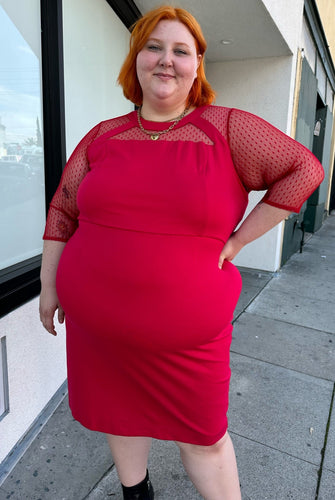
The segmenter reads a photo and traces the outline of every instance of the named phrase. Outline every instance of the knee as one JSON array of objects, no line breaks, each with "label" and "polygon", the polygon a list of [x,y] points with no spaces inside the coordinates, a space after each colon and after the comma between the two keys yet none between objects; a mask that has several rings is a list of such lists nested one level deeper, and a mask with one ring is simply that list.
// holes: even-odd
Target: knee
[{"label": "knee", "polygon": [[181,453],[201,455],[213,455],[220,454],[225,447],[228,440],[229,440],[229,436],[227,431],[224,436],[214,444],[207,446],[198,445],[180,442],[175,442],[179,448]]}]

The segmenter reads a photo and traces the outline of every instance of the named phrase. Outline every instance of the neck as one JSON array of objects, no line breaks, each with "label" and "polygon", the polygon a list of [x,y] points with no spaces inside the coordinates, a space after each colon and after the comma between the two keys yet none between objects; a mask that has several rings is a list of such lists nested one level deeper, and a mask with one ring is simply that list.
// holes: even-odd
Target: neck
[{"label": "neck", "polygon": [[186,107],[186,103],[172,107],[167,108],[161,107],[157,108],[149,105],[144,102],[141,108],[141,115],[145,120],[161,122],[167,121],[171,121],[173,120],[183,113]]}]

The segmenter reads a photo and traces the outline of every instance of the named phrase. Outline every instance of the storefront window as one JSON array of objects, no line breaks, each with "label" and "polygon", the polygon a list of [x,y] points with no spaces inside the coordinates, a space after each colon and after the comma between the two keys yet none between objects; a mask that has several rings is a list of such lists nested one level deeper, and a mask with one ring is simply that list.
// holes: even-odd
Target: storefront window
[{"label": "storefront window", "polygon": [[316,76],[317,78],[318,90],[322,99],[324,104],[326,101],[326,88],[327,78],[325,69],[323,64],[319,55],[317,55]]},{"label": "storefront window", "polygon": [[333,112],[334,102],[334,93],[332,89],[332,87],[328,79],[327,80],[327,84],[326,99],[326,103],[331,113]]},{"label": "storefront window", "polygon": [[315,73],[316,67],[316,47],[311,34],[306,20],[304,16],[303,24],[302,37],[302,48],[303,46],[305,56],[313,72],[314,73]]},{"label": "storefront window", "polygon": [[39,0],[27,0],[23,2],[19,0],[0,0],[0,175],[0,228],[1,234],[0,257],[0,270],[40,254],[42,243],[42,235],[45,218],[44,157],[43,150],[41,80],[41,57]]}]

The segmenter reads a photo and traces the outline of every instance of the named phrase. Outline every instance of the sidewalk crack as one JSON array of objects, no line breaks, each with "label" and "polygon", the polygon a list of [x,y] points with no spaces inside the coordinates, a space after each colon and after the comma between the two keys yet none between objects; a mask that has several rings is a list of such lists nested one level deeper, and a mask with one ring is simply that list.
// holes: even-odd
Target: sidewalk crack
[{"label": "sidewalk crack", "polygon": [[323,468],[324,461],[327,445],[328,436],[330,428],[331,419],[333,407],[335,396],[335,385],[334,383],[333,390],[329,412],[326,429],[323,448],[322,447],[321,454],[321,458],[320,467],[318,471],[318,479],[315,497],[315,500],[318,500],[319,496],[319,492],[321,483]]},{"label": "sidewalk crack", "polygon": [[114,469],[115,465],[113,462],[110,467],[105,471],[99,479],[93,486],[90,490],[85,497],[82,498],[82,500],[87,500],[92,493],[96,490],[99,485],[108,474]]}]

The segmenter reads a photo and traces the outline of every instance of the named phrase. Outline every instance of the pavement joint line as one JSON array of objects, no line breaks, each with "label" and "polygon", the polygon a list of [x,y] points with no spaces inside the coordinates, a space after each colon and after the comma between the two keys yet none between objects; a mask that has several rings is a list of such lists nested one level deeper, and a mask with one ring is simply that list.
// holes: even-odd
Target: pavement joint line
[{"label": "pavement joint line", "polygon": [[[234,324],[239,317],[244,313],[249,306],[259,295],[265,288],[273,278],[275,274],[276,273],[272,273],[272,274],[267,281],[263,286],[257,293],[256,295],[252,297],[249,301],[244,307],[242,311],[232,320],[232,324]],[[243,286],[242,284],[242,288],[243,290]]]},{"label": "pavement joint line", "polygon": [[244,310],[233,320],[233,324],[241,315],[241,314],[245,313],[260,317],[261,318],[267,319],[271,319],[277,321],[293,326],[299,326],[305,328],[307,328],[316,332],[325,333],[329,335],[335,336],[335,335],[334,331],[322,330],[315,328],[311,326],[306,326],[306,325],[295,322],[285,321],[285,319],[280,319],[267,316],[263,315],[258,312],[255,312]]},{"label": "pavement joint line", "polygon": [[313,467],[317,468],[318,464],[315,463],[298,456],[294,455],[293,454],[270,445],[243,435],[238,433],[228,429],[229,435],[234,436],[234,435],[238,437],[242,438],[250,442],[258,444],[266,448],[273,450],[277,452],[295,459],[313,466]]},{"label": "pavement joint line", "polygon": [[332,413],[335,395],[335,384],[334,382],[333,389],[332,397],[331,399],[329,412],[326,429],[323,448],[322,447],[321,454],[321,458],[320,467],[318,473],[318,481],[316,491],[315,500],[318,500],[320,487],[321,483],[323,469],[323,465],[327,446],[328,436],[329,432]]},{"label": "pavement joint line", "polygon": [[259,358],[238,352],[238,351],[231,350],[230,352],[233,354],[237,355],[263,363],[273,366],[275,366],[284,370],[303,375],[307,377],[310,377],[314,379],[332,383],[333,384],[334,384],[334,380],[310,374],[300,370],[298,370],[281,365],[272,361],[269,361]]},{"label": "pavement joint line", "polygon": [[[300,294],[299,296],[305,299],[307,299],[306,301],[320,302],[324,302],[334,306],[334,301],[332,300],[326,299],[322,299]],[[288,295],[286,294],[288,293],[283,290],[277,290],[271,289],[266,291],[269,293],[274,294],[275,294]],[[332,283],[334,282],[330,281],[328,282],[334,284]],[[261,293],[262,289],[259,293]],[[254,299],[253,297],[252,302]],[[257,296],[259,295],[258,293]]]},{"label": "pavement joint line", "polygon": [[108,466],[108,468],[96,482],[84,498],[83,496],[82,500],[84,500],[88,499],[91,494],[97,489],[99,485],[103,480],[107,476],[108,476],[110,472],[114,469],[115,465],[113,462],[109,468]]},{"label": "pavement joint line", "polygon": [[310,326],[300,325],[295,322],[291,323],[293,322],[285,321],[284,319],[272,318],[259,313],[260,312],[254,312],[246,311],[245,309],[244,313],[259,317],[265,319],[269,319],[277,322],[281,322],[293,326],[300,326],[307,329],[312,330],[319,333],[325,333],[328,335],[335,335],[335,333],[323,330]]}]

